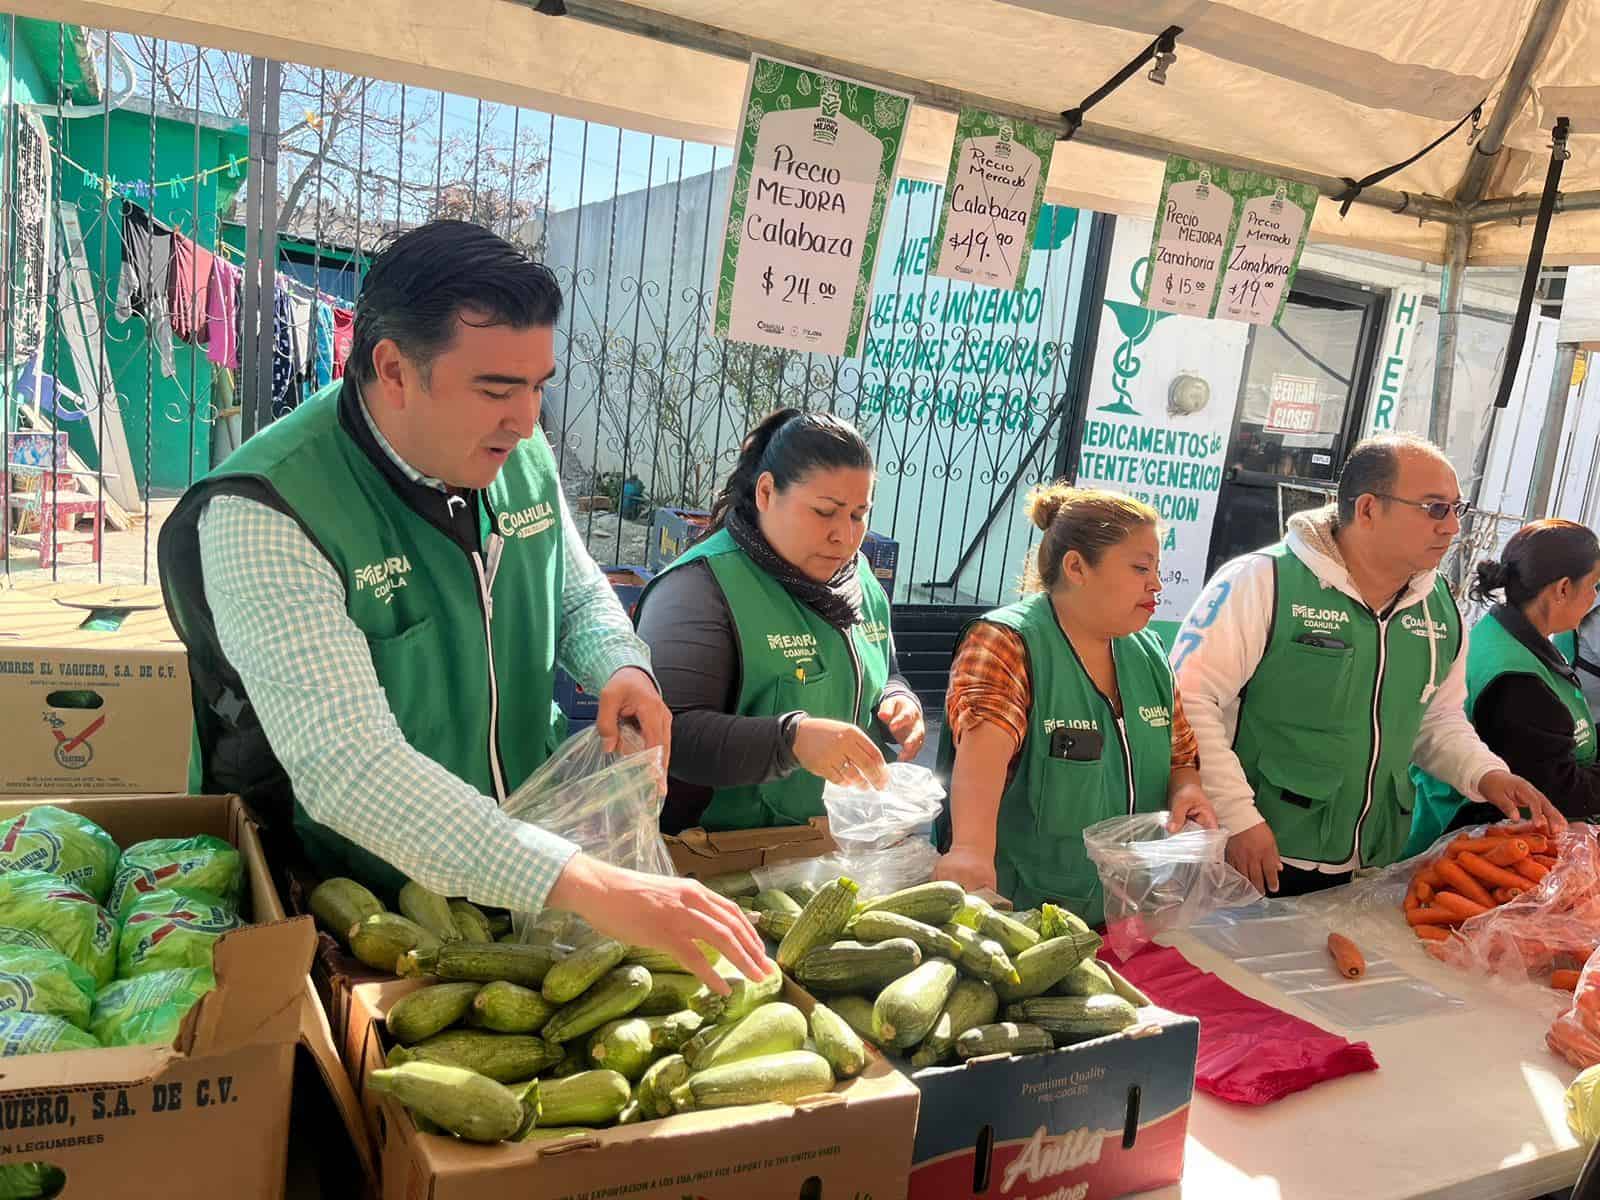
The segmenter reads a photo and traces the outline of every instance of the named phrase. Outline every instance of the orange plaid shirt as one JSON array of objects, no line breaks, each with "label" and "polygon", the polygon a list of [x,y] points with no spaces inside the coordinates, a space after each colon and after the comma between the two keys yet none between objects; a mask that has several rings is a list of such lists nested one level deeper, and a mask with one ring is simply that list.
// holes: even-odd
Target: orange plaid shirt
[{"label": "orange plaid shirt", "polygon": [[[1026,652],[1021,636],[1014,631],[988,622],[977,622],[970,627],[958,650],[951,670],[946,701],[946,720],[957,743],[968,728],[986,720],[1010,733],[1014,744],[1013,761],[1026,735],[1032,699]],[[1184,713],[1181,697],[1175,692],[1172,725],[1172,769],[1199,768],[1198,741]]]}]

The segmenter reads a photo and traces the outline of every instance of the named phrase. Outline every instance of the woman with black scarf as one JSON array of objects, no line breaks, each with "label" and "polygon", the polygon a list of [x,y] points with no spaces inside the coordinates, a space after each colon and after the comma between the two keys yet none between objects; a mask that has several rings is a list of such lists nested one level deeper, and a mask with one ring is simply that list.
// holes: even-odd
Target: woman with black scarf
[{"label": "woman with black scarf", "polygon": [[871,450],[855,427],[831,415],[784,409],[771,415],[746,437],[735,468],[714,505],[709,533],[650,583],[635,612],[639,633],[651,650],[654,673],[674,717],[669,789],[660,824],[667,834],[698,825],[718,831],[795,824],[823,814],[823,782],[885,785],[884,745],[897,743],[901,760],[918,754],[926,737],[920,704],[896,673],[888,599],[860,553],[875,481]]}]

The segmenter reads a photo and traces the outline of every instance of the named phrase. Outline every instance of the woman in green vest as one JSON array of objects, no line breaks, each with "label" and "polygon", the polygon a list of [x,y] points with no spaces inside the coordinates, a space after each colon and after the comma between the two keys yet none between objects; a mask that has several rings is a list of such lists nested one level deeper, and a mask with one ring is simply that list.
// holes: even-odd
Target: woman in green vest
[{"label": "woman in green vest", "polygon": [[1158,516],[1151,507],[1122,495],[1055,484],[1033,490],[1026,513],[1043,534],[1023,580],[1024,599],[975,620],[965,631],[952,669],[940,761],[950,772],[950,844],[935,874],[969,888],[992,887],[1021,907],[1060,902],[1094,924],[1102,919],[1101,887],[1081,837],[1086,826],[1119,815],[1170,810],[1169,830],[1176,831],[1189,821],[1215,829],[1216,819],[1201,787],[1196,742],[1182,711],[1165,650],[1150,625],[1160,591]]},{"label": "woman in green vest", "polygon": [[[1508,769],[1536,786],[1569,819],[1600,818],[1600,776],[1592,718],[1570,658],[1573,632],[1594,605],[1600,583],[1600,545],[1591,529],[1570,521],[1550,519],[1527,524],[1509,540],[1500,558],[1479,563],[1471,596],[1482,602],[1503,596],[1471,631],[1467,656],[1467,713],[1483,742],[1506,762]],[[1412,767],[1418,793],[1406,855],[1418,854],[1449,829],[1501,820],[1503,814],[1492,806],[1471,802],[1445,783]]]},{"label": "woman in green vest", "polygon": [[871,450],[855,427],[831,415],[784,408],[765,419],[743,442],[738,462],[712,510],[709,533],[649,584],[635,612],[639,633],[651,650],[653,670],[674,717],[674,749],[661,828],[670,834],[692,826],[723,831],[798,824],[823,814],[824,781],[846,785],[887,784],[883,747],[897,742],[902,760],[916,756],[925,738],[921,707],[907,685],[896,677],[888,598],[860,553],[875,481]]}]

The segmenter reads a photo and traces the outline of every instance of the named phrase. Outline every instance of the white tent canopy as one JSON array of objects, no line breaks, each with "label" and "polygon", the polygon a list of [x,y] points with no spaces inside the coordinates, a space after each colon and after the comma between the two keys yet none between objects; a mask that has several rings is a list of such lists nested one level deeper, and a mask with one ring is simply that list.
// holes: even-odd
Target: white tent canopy
[{"label": "white tent canopy", "polygon": [[958,104],[969,101],[1046,119],[1079,103],[1170,25],[1182,28],[1167,85],[1158,88],[1140,72],[1091,112],[1079,137],[1057,149],[1049,181],[1052,200],[1113,212],[1149,214],[1158,194],[1163,158],[1170,150],[1302,176],[1334,194],[1342,177],[1361,177],[1417,153],[1485,99],[1484,136],[1472,147],[1465,130],[1369,192],[1341,219],[1331,199],[1319,206],[1313,237],[1431,261],[1446,261],[1452,228],[1471,228],[1470,263],[1523,263],[1549,153],[1549,128],[1560,115],[1572,119],[1571,157],[1545,258],[1548,263],[1600,262],[1600,210],[1600,0],[1252,0],[807,0],[566,0],[564,16],[510,0],[10,0],[21,14],[163,36],[527,105],[657,133],[728,143],[735,133],[748,55],[752,49],[910,89],[919,100],[902,160],[906,175],[943,179]]}]

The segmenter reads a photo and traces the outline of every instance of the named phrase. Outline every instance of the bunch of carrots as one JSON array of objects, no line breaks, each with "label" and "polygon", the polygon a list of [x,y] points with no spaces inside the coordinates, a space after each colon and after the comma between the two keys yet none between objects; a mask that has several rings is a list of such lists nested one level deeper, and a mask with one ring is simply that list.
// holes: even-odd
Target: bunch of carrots
[{"label": "bunch of carrots", "polygon": [[1528,822],[1489,826],[1480,838],[1465,833],[1448,844],[1444,854],[1418,870],[1411,880],[1404,903],[1406,919],[1419,939],[1431,942],[1448,941],[1451,930],[1470,918],[1480,916],[1536,888],[1557,864],[1555,847]]}]

